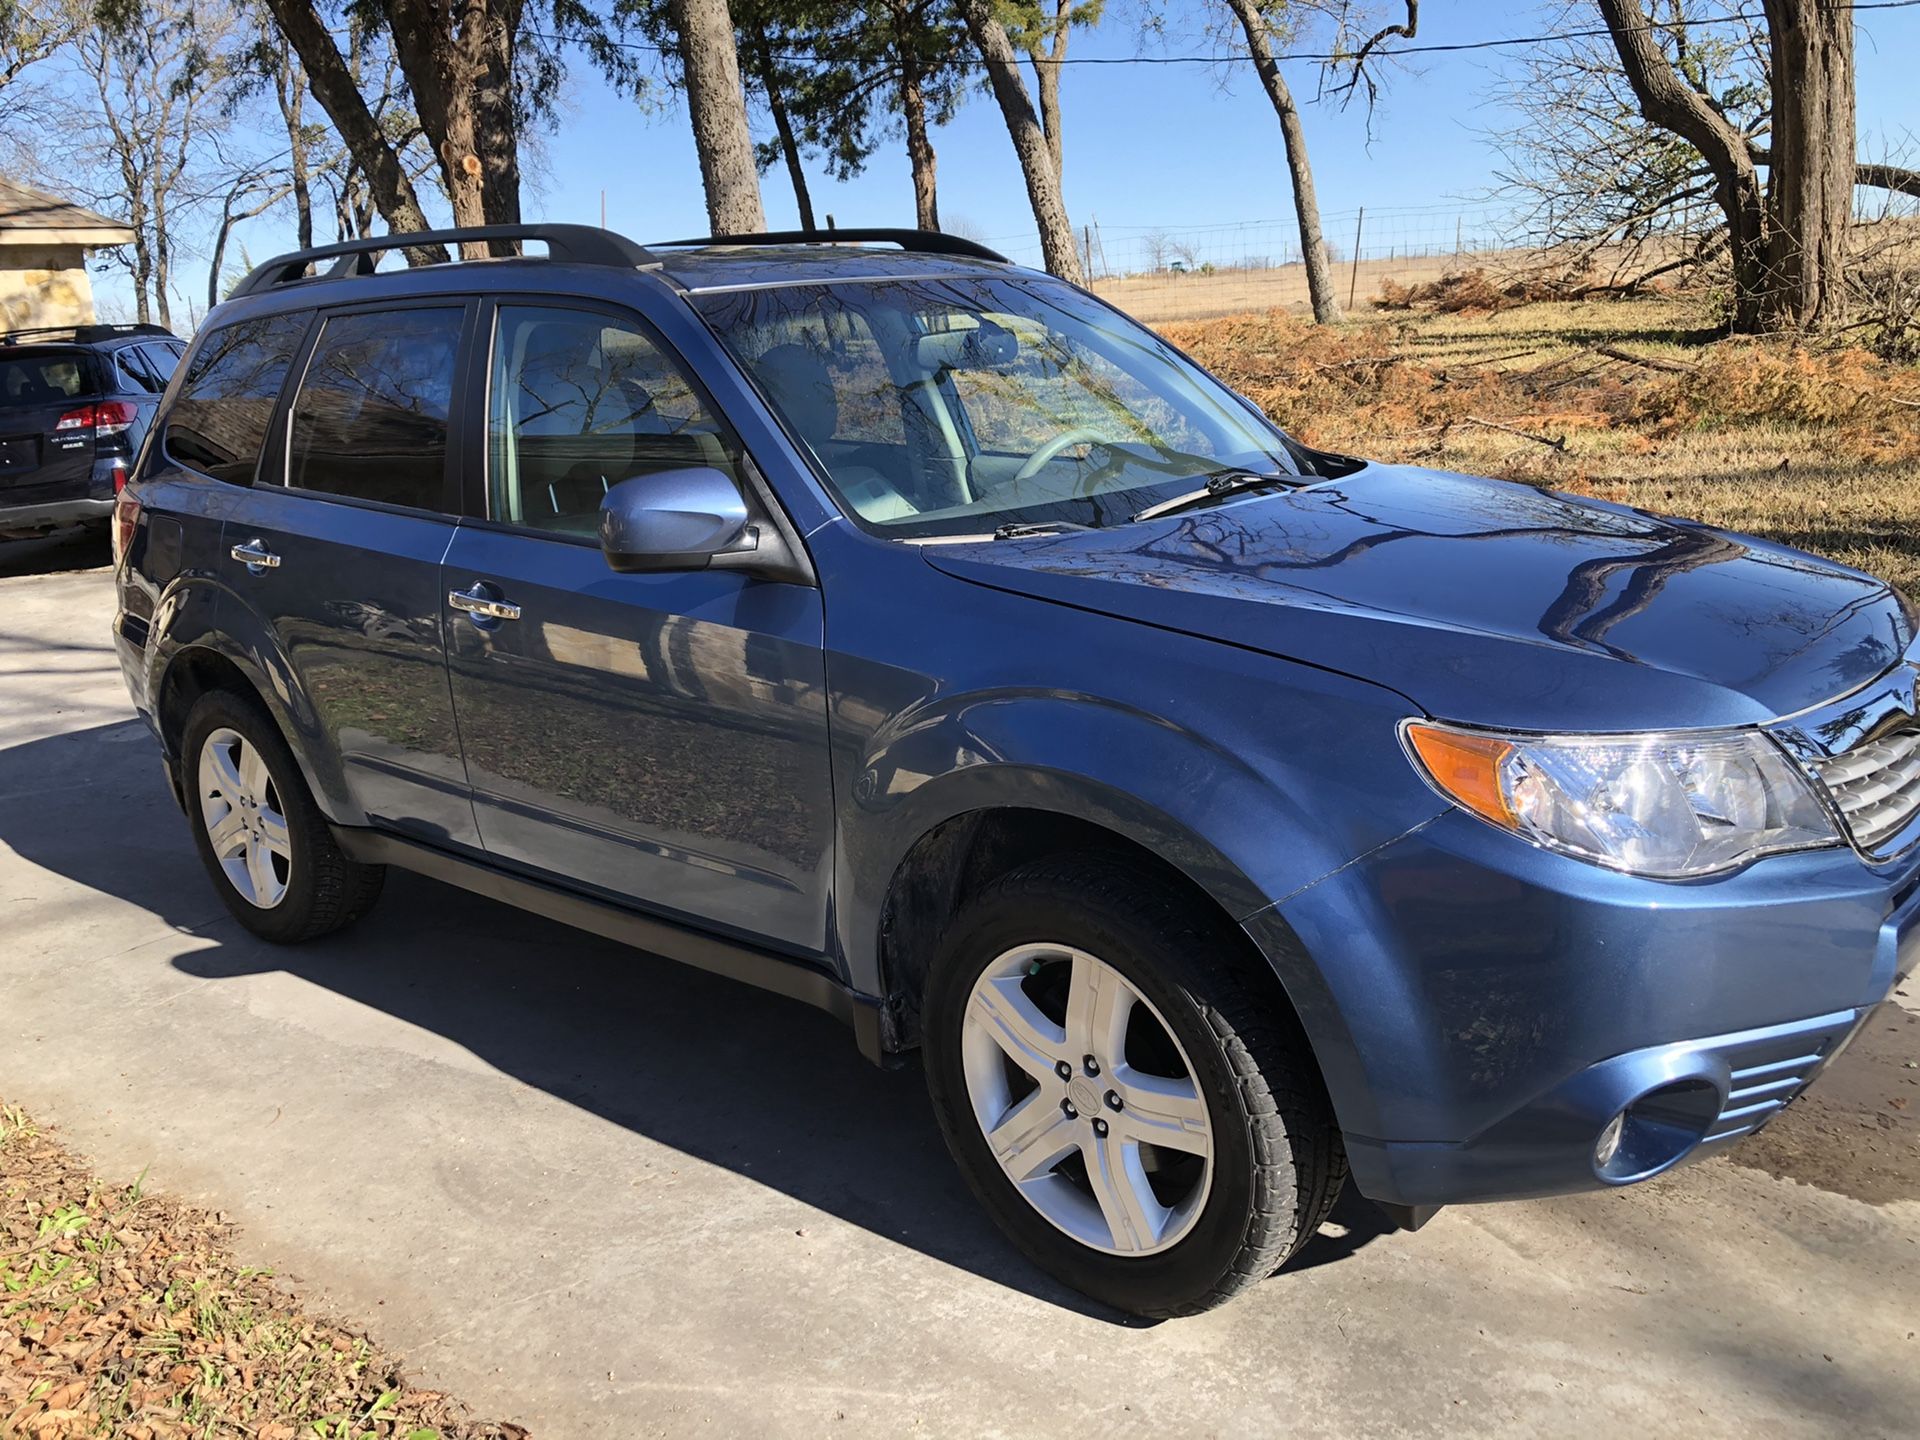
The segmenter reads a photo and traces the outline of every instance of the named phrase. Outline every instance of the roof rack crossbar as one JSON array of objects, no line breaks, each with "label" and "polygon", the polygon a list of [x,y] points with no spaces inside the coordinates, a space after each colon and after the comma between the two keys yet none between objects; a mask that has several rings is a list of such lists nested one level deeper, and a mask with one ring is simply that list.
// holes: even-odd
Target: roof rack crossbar
[{"label": "roof rack crossbar", "polygon": [[[232,292],[232,299],[311,279],[332,279],[370,273],[382,252],[420,246],[453,244],[464,241],[539,240],[546,242],[549,261],[629,268],[658,264],[658,257],[622,235],[593,226],[556,223],[467,227],[420,232],[390,233],[310,248],[278,256],[254,268]],[[329,259],[337,262],[322,273],[308,277],[307,268]]]},{"label": "roof rack crossbar", "polygon": [[70,325],[27,327],[0,332],[0,345],[9,345],[54,337],[69,337],[77,344],[129,335],[152,335],[171,336],[172,332],[165,327],[148,322],[132,322],[122,323],[90,322]]},{"label": "roof rack crossbar", "polygon": [[797,230],[703,237],[654,243],[660,248],[686,248],[708,246],[755,246],[851,243],[893,243],[910,252],[951,255],[1005,264],[1012,263],[1007,257],[978,242],[944,232],[907,228],[867,227],[820,230]]}]

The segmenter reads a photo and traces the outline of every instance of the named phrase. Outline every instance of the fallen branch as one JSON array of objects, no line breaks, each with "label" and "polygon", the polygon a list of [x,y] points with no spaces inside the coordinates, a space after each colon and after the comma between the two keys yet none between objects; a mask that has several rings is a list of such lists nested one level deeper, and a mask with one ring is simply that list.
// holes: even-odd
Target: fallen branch
[{"label": "fallen branch", "polygon": [[1310,368],[1316,373],[1321,373],[1331,370],[1366,367],[1382,367],[1403,361],[1406,357],[1391,355],[1361,357],[1315,365]]},{"label": "fallen branch", "polygon": [[1698,367],[1688,363],[1648,356],[1640,356],[1613,345],[1603,344],[1589,347],[1592,352],[1611,359],[1666,373],[1698,374]]},{"label": "fallen branch", "polygon": [[1476,425],[1520,437],[1562,453],[1567,452],[1567,436],[1553,437],[1533,433],[1506,424],[1474,416],[1464,416],[1456,423]]}]

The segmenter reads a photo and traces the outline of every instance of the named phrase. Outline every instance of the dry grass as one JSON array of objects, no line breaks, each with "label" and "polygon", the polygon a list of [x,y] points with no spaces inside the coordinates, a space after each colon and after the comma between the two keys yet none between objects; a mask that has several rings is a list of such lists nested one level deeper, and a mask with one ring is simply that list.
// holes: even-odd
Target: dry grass
[{"label": "dry grass", "polygon": [[1310,444],[1344,452],[1509,478],[1703,520],[1832,556],[1920,593],[1920,369],[1883,363],[1864,351],[1710,338],[1708,303],[1680,296],[1636,300],[1532,303],[1491,313],[1409,313],[1322,330],[1284,311],[1161,327],[1168,336]]},{"label": "dry grass", "polygon": [[131,1186],[107,1187],[15,1107],[0,1106],[0,1440],[61,1440],[85,1435],[147,1440],[525,1440],[521,1426],[475,1422],[450,1398],[407,1385],[396,1362],[363,1336],[311,1316],[265,1272],[238,1266],[227,1246],[227,1227],[216,1217]]}]

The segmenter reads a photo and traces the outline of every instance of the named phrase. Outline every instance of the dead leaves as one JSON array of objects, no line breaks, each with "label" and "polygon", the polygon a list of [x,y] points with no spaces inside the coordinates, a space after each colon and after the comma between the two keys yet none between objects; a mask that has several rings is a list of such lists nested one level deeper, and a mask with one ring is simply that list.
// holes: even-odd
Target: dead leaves
[{"label": "dead leaves", "polygon": [[515,1425],[472,1421],[459,1404],[443,1394],[410,1388],[395,1361],[362,1335],[300,1313],[296,1301],[264,1272],[239,1266],[229,1252],[226,1220],[129,1187],[106,1187],[14,1107],[0,1106],[0,1440],[56,1440],[105,1434],[143,1440],[522,1440],[527,1432]]}]

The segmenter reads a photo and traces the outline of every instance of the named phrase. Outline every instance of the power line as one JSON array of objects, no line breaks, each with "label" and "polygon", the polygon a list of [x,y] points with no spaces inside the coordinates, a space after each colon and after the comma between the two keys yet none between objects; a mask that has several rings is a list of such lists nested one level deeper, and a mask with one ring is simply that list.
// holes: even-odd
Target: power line
[{"label": "power line", "polygon": [[[1392,59],[1406,56],[1452,54],[1612,37],[1614,30],[1603,27],[1470,41],[1406,45],[1374,50],[1373,58]],[[1078,67],[1217,65],[1248,61],[1250,57],[1243,53],[1195,55],[1071,56],[1046,62],[1051,66]],[[1748,10],[1684,21],[1650,22],[1634,31],[1661,34],[1697,26],[1726,24],[1767,19],[1765,10]],[[1899,10],[1920,6],[1920,0],[1858,0],[1833,8],[1852,13]],[[1316,52],[1298,51],[1273,55],[1278,62],[1350,62],[1356,57],[1349,51]],[[648,42],[609,40],[601,42],[613,48],[656,54],[671,53],[675,47]],[[784,61],[813,62],[833,58],[816,51],[779,51],[769,57]],[[969,69],[985,69],[986,62],[976,56],[954,62]],[[537,38],[560,43],[567,37],[539,31],[528,31]]]}]

